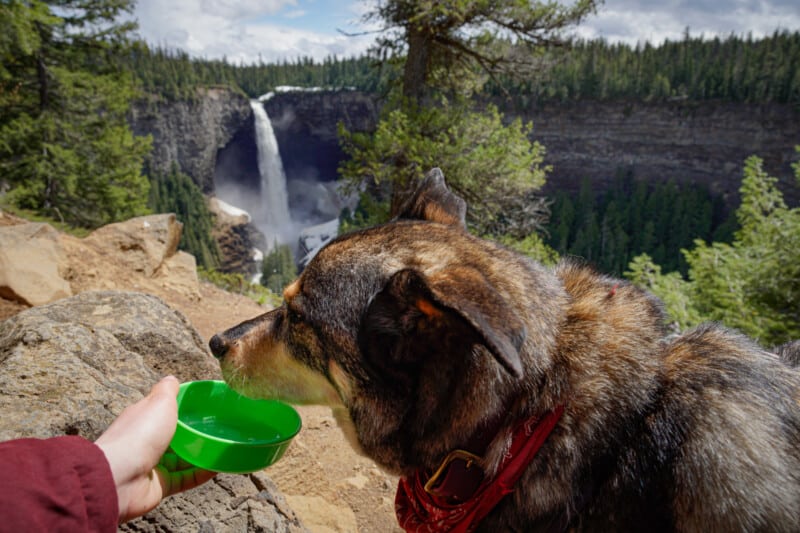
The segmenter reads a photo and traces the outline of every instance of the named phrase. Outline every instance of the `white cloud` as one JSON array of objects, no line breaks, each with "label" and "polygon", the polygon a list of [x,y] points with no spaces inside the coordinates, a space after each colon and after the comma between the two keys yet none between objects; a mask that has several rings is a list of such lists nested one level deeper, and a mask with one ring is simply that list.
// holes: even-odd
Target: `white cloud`
[{"label": "white cloud", "polygon": [[303,18],[305,11],[301,9],[290,9],[297,6],[297,0],[174,0],[165,3],[161,0],[139,0],[135,13],[140,25],[139,33],[147,42],[172,48],[179,48],[194,56],[215,59],[226,57],[229,61],[250,63],[262,59],[267,62],[306,56],[321,60],[329,55],[350,56],[362,54],[372,41],[371,37],[348,37],[339,33],[332,27],[329,32],[319,32],[281,25],[281,21]]},{"label": "white cloud", "polygon": [[638,42],[649,41],[657,45],[667,39],[679,41],[688,27],[691,36],[724,37],[732,34],[743,35],[750,33],[756,38],[772,34],[777,29],[800,30],[800,11],[794,1],[779,0],[607,0],[597,13],[576,30],[577,35],[584,38],[602,37],[613,42],[619,41],[634,45]]},{"label": "white cloud", "polygon": [[[268,62],[305,56],[320,60],[330,55],[352,56],[362,54],[376,38],[374,34],[349,37],[339,33],[338,28],[353,34],[376,29],[375,24],[368,28],[361,23],[362,16],[376,6],[376,0],[210,0],[139,0],[135,14],[140,24],[140,35],[150,43],[184,50],[192,55],[213,59],[225,57],[232,61],[250,63],[262,59]],[[706,37],[751,34],[758,38],[779,29],[800,30],[800,11],[795,0],[606,0],[597,13],[575,30],[576,35],[585,38],[603,37],[612,42],[622,41],[634,45],[638,42],[649,41],[653,43],[680,39],[688,26],[692,36],[702,35]]]}]

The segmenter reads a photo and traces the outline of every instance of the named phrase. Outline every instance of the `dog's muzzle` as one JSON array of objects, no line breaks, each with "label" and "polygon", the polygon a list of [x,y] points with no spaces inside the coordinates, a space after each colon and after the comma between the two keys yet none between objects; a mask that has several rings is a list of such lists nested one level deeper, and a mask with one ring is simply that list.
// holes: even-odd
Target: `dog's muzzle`
[{"label": "dog's muzzle", "polygon": [[209,347],[212,353],[216,358],[220,360],[224,358],[230,347],[229,343],[219,335],[214,335],[209,342]]}]

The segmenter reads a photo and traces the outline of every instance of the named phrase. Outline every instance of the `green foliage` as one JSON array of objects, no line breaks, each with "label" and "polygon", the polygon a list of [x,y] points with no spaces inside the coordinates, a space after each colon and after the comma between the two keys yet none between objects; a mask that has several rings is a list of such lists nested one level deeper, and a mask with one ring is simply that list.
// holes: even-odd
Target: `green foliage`
[{"label": "green foliage", "polygon": [[625,277],[635,284],[646,289],[659,296],[664,303],[667,315],[677,324],[680,329],[686,329],[697,325],[702,321],[701,313],[695,306],[692,298],[691,285],[677,272],[671,272],[663,274],[659,265],[653,262],[652,258],[646,254],[641,254],[633,259],[628,266],[629,270],[624,273]]},{"label": "green foliage", "polygon": [[736,215],[742,228],[736,234],[733,244],[697,242],[693,250],[686,252],[696,305],[704,315],[738,329],[766,343],[777,344],[800,337],[800,208],[788,209],[775,185],[777,180],[766,173],[759,158],[753,156],[747,160],[741,189],[742,203]]},{"label": "green foliage", "polygon": [[[479,90],[485,80],[484,92],[493,96],[510,97],[518,107],[527,107],[537,102],[577,100],[719,100],[743,102],[800,102],[800,32],[779,31],[768,37],[755,39],[748,35],[709,39],[686,34],[682,40],[632,46],[620,43],[611,44],[601,39],[575,42],[568,47],[551,48],[546,51],[512,47],[510,41],[495,40],[493,54],[502,51],[519,63],[505,63],[491,77],[479,76],[474,68],[464,69],[467,63],[448,60],[443,63],[446,68],[431,68],[431,83],[437,87],[453,89],[452,82],[457,81],[464,95]],[[344,59],[330,57],[318,62],[306,57],[278,63],[233,64],[225,60],[194,59],[183,51],[152,48],[139,41],[124,59],[146,93],[172,99],[193,99],[198,86],[226,85],[240,88],[251,97],[257,97],[281,85],[309,87],[348,87],[386,95],[390,86],[402,80],[405,54],[401,48],[383,51],[394,55],[369,55]],[[20,17],[10,17],[2,28],[0,47],[10,39],[25,48],[27,40],[9,37],[26,33],[26,24],[18,22]],[[478,41],[482,34],[458,36]],[[399,37],[400,33],[387,36],[386,44]],[[447,7],[428,5],[428,9]],[[508,75],[509,66],[515,76]]]},{"label": "green foliage", "polygon": [[83,238],[89,235],[93,231],[87,228],[72,226],[61,221],[38,213],[30,210],[20,208],[12,204],[8,203],[7,198],[0,197],[0,210],[8,212],[20,218],[33,222],[40,222],[48,224],[63,233],[69,234],[79,238]]},{"label": "green foliage", "polygon": [[388,200],[381,200],[377,198],[377,195],[364,192],[359,195],[359,201],[355,209],[351,212],[346,208],[342,210],[339,219],[340,223],[339,228],[339,233],[341,234],[373,226],[387,222],[390,218],[390,208]]},{"label": "green foliage", "polygon": [[559,254],[552,248],[545,243],[537,233],[532,233],[521,239],[516,239],[509,235],[504,235],[498,240],[503,244],[547,266],[554,266],[559,262],[560,258]]},{"label": "green foliage", "polygon": [[[446,106],[413,111],[398,109],[388,111],[373,134],[347,132],[341,125],[339,130],[342,146],[349,157],[339,168],[341,178],[351,190],[367,186],[390,185],[394,191],[405,191],[419,181],[431,167],[441,167],[451,188],[472,206],[467,218],[479,233],[503,233],[496,228],[509,224],[501,216],[508,205],[544,183],[547,168],[543,164],[544,150],[542,146],[529,140],[530,127],[517,120],[508,125],[503,125],[501,114],[491,105],[485,112],[472,111],[461,105]],[[391,202],[395,210],[404,197],[397,193]]]},{"label": "green foliage", "polygon": [[236,273],[223,273],[212,269],[208,269],[201,266],[197,269],[199,278],[212,284],[226,291],[244,295],[255,301],[260,305],[275,307],[280,305],[282,301],[282,297],[274,293],[264,286],[248,281],[243,275]]},{"label": "green foliage", "polygon": [[420,105],[435,89],[454,94],[466,94],[481,87],[480,76],[495,76],[502,73],[524,77],[529,76],[537,64],[538,48],[564,43],[561,33],[563,29],[579,22],[595,10],[596,0],[579,0],[572,2],[522,2],[518,0],[452,0],[445,2],[409,0],[386,0],[375,4],[365,18],[381,25],[384,31],[377,43],[377,52],[384,57],[405,56],[401,94],[411,102]]},{"label": "green foliage", "polygon": [[[639,264],[631,263],[630,277],[649,287],[665,301],[682,301],[686,312],[681,313],[678,305],[668,305],[668,311],[683,327],[704,320],[713,320],[738,329],[766,345],[775,345],[800,337],[800,208],[787,208],[780,193],[775,186],[776,180],[763,170],[761,160],[754,156],[746,161],[741,189],[742,203],[736,214],[740,225],[732,243],[696,241],[693,249],[684,252],[689,268],[687,281],[667,278],[651,265],[641,266],[648,260],[639,258]],[[800,164],[795,167],[796,178],[800,179]]]},{"label": "green foliage", "polygon": [[57,218],[69,224],[91,228],[146,213],[148,182],[141,172],[143,158],[150,148],[150,139],[133,137],[126,121],[126,112],[134,93],[130,76],[117,70],[116,56],[126,43],[126,35],[132,28],[131,23],[115,23],[116,17],[132,9],[132,3],[124,0],[109,0],[89,3],[77,0],[9,2],[0,6],[3,23],[10,32],[0,40],[0,56],[4,57],[0,77],[0,174],[10,187],[9,200],[19,207]]},{"label": "green foliage", "polygon": [[297,270],[292,251],[290,245],[278,245],[276,241],[272,249],[264,258],[262,264],[262,273],[261,284],[277,294],[282,294],[284,288],[292,282],[297,276]]},{"label": "green foliage", "polygon": [[218,267],[220,263],[220,253],[217,243],[211,235],[213,227],[213,219],[206,203],[206,199],[199,188],[194,183],[191,178],[178,170],[174,163],[169,173],[165,174],[150,172],[151,183],[149,205],[154,212],[161,213],[175,213],[177,217],[183,224],[183,229],[179,248],[188,252],[195,256],[198,265],[210,269]]},{"label": "green foliage", "polygon": [[711,196],[707,189],[697,185],[683,185],[679,190],[673,181],[652,185],[629,176],[622,176],[615,179],[611,187],[601,194],[595,194],[589,180],[583,180],[578,197],[566,191],[556,192],[551,209],[552,216],[547,226],[548,242],[559,254],[579,256],[595,264],[600,270],[616,275],[621,275],[630,261],[638,254],[645,253],[666,271],[688,272],[688,264],[679,250],[691,246],[695,238],[724,240],[728,224],[724,218],[721,201]]}]

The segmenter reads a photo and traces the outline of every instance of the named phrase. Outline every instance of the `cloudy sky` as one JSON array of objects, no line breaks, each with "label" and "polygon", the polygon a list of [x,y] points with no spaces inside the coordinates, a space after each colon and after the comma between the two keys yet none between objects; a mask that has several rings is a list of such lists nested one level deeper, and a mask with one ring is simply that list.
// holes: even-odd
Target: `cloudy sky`
[{"label": "cloudy sky", "polygon": [[[347,36],[341,32],[356,33],[364,30],[360,19],[372,0],[138,0],[135,16],[139,20],[139,35],[152,44],[182,49],[197,57],[216,58],[226,57],[235,62],[274,61],[309,56],[319,60],[330,55],[342,57],[357,55],[366,50],[375,36]],[[800,1],[792,0],[607,0],[597,13],[577,29],[578,35],[586,38],[603,37],[610,41],[622,41],[632,44],[642,41],[659,43],[666,39],[679,39],[687,27],[692,35],[707,36],[751,33],[755,37],[770,34],[777,29],[800,30]]]}]

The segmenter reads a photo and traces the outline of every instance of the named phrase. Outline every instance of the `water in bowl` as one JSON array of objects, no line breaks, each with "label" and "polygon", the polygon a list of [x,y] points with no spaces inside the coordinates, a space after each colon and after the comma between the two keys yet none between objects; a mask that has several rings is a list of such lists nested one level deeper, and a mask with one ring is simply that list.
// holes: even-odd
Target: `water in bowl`
[{"label": "water in bowl", "polygon": [[214,416],[191,415],[180,418],[186,425],[191,427],[199,432],[219,438],[239,442],[251,442],[267,440],[272,440],[277,441],[281,439],[280,433],[275,429],[267,425],[260,424],[255,435],[252,425],[243,428],[228,420],[224,420]]}]

